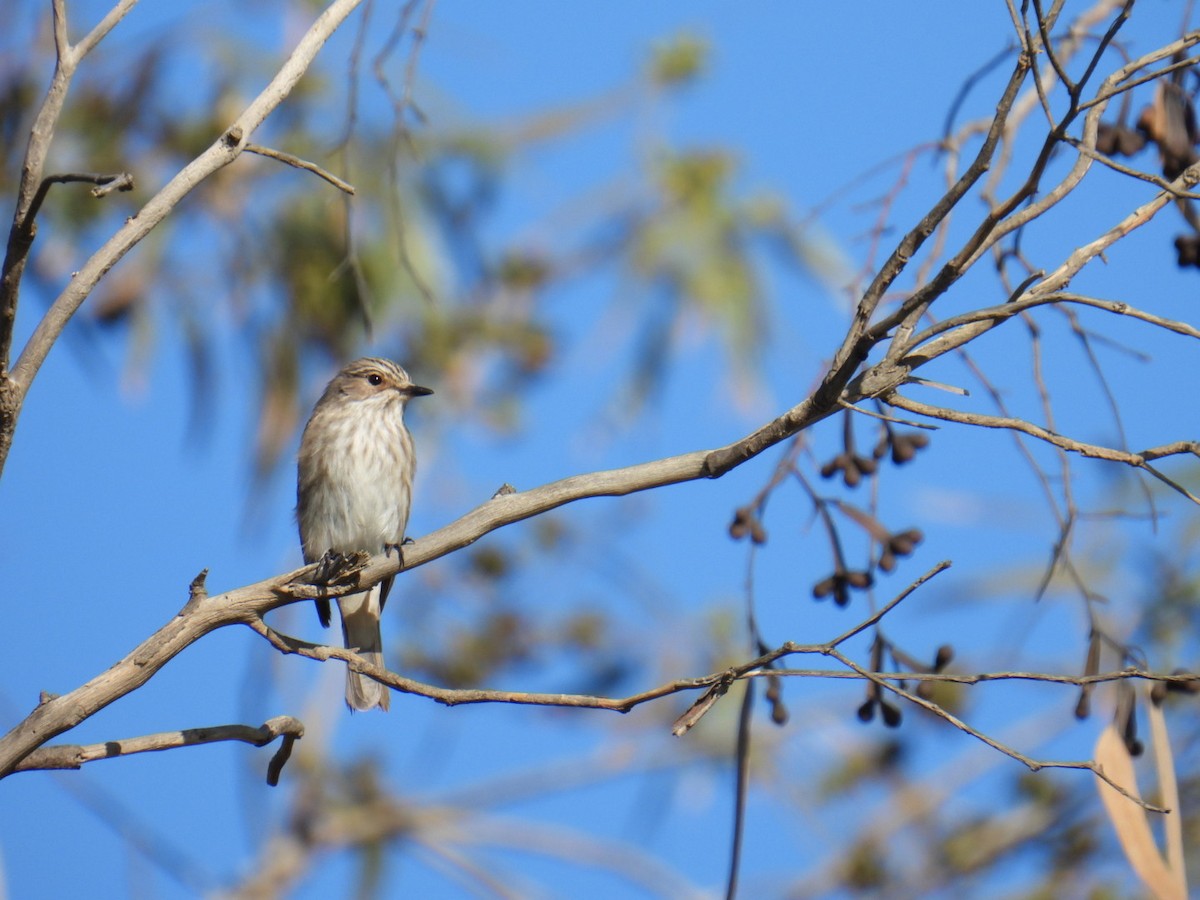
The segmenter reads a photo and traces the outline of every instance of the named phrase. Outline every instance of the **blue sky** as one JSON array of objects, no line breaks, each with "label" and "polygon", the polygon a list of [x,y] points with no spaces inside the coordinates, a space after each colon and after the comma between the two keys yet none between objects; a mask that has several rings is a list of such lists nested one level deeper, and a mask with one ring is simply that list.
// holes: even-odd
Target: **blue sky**
[{"label": "blue sky", "polygon": [[[1005,7],[943,1],[920,8],[871,1],[848,13],[836,4],[440,3],[419,67],[432,113],[496,124],[605,91],[627,79],[656,41],[686,30],[713,44],[711,73],[679,97],[521,158],[489,229],[495,235],[530,232],[567,196],[611,182],[653,147],[733,146],[742,189],[778,192],[796,216],[885,157],[937,137],[964,77],[1010,42]],[[177,334],[164,315],[145,376],[129,376],[126,340],[103,334],[97,364],[87,364],[65,343],[54,350],[30,394],[0,488],[0,559],[9,643],[0,668],[0,720],[13,724],[44,690],[64,693],[103,670],[179,610],[192,576],[207,567],[213,592],[249,583],[298,565],[290,463],[262,491],[247,525],[248,453],[255,427],[247,361],[228,322],[214,419],[199,443],[188,440],[187,376]],[[574,792],[500,806],[501,833],[520,834],[523,821],[631,842],[662,858],[700,890],[717,890],[725,873],[731,781],[727,769],[698,762],[667,778],[639,772],[728,736],[736,707],[730,702],[687,739],[645,738],[654,716],[635,712],[611,731],[601,714],[479,707],[448,709],[397,696],[390,716],[350,716],[340,706],[338,669],[280,657],[247,630],[226,629],[190,648],[147,685],[70,734],[79,743],[294,713],[311,725],[306,742],[381,760],[392,787],[426,802],[523,771],[557,771],[634,746],[641,755],[633,773]],[[699,326],[680,349],[657,404],[621,428],[604,427],[605,403],[627,354],[596,336],[619,279],[591,278],[563,293],[553,319],[565,347],[551,377],[524,397],[528,433],[505,440],[477,424],[414,406],[411,422],[423,456],[410,530],[423,535],[483,501],[504,481],[524,488],[583,471],[624,465],[732,441],[804,396],[844,323],[844,302],[813,280],[771,268],[773,327],[754,395],[739,396],[719,339]],[[96,763],[80,773],[18,775],[0,791],[0,863],[10,896],[189,896],[89,812],[79,791],[102,791],[187,857],[207,890],[235,881],[286,795],[261,783],[270,750],[224,745]],[[881,503],[890,526],[921,525],[928,537],[917,556],[881,586],[881,597],[943,558],[956,565],[888,622],[889,632],[928,652],[946,640],[975,650],[969,667],[1077,667],[1083,659],[1079,605],[1055,595],[1035,607],[1022,580],[996,576],[1018,564],[1032,581],[1054,538],[1050,520],[1008,437],[942,431],[921,460],[890,481]],[[550,612],[585,594],[620,611],[632,644],[665,661],[704,632],[688,622],[697,610],[741,620],[747,548],[727,539],[729,517],[768,478],[777,450],[717,482],[683,485],[629,499],[591,501],[560,513],[567,523],[612,534],[590,570],[568,564],[518,577]],[[829,568],[828,549],[797,492],[772,500],[771,542],[756,559],[760,622],[771,640],[822,641],[845,629],[859,613],[811,603],[807,587]],[[1100,354],[1127,402],[1129,441],[1137,448],[1197,434],[1197,411],[1180,373],[1196,365],[1192,345],[1144,329],[1120,332],[1155,359],[1146,365],[1103,347]],[[748,885],[777,885],[817,870],[855,811],[822,822],[801,778],[797,797],[753,796],[745,870]],[[1172,210],[1084,273],[1074,286],[1180,318],[1193,317],[1197,275],[1176,273],[1169,241],[1178,226]],[[787,685],[792,724],[755,733],[780,744],[779,765],[820,767],[872,736],[853,719],[859,688],[797,681]],[[1098,726],[1027,721],[1028,689],[996,687],[980,723],[1035,754],[1084,758]],[[1085,440],[1112,440],[1097,389],[1073,347],[1048,359],[1064,431]],[[920,741],[914,776],[936,782],[939,772],[1014,766],[963,736],[909,714]],[[516,854],[504,864],[554,896],[611,897],[615,883],[586,869]],[[858,206],[889,188],[891,172],[823,216],[823,230],[857,266],[873,214]],[[1111,194],[1082,201],[1076,215],[1093,227],[1062,234],[1063,247],[1103,232],[1150,190],[1111,176]],[[1023,342],[984,341],[978,358],[1009,380],[1012,402],[1036,417]],[[429,865],[399,860],[387,896],[460,896],[461,887]],[[197,22],[198,12],[144,5],[121,27],[136,39],[162,40]],[[893,220],[906,226],[938,196],[937,168],[921,159]],[[356,864],[344,857],[324,860],[296,896],[337,895]],[[266,57],[293,40],[302,16],[255,9]],[[1168,39],[1178,14],[1158,4],[1128,37],[1137,51]],[[1098,505],[1117,488],[1096,463],[1076,461],[1084,497]],[[607,560],[653,572],[654,604],[627,592]],[[994,802],[997,783],[981,777],[945,800],[950,811]],[[1117,573],[1113,618],[1135,623],[1136,572]],[[394,603],[418,607],[437,563],[405,580]],[[997,303],[996,286],[983,276],[963,283],[961,304]],[[315,617],[298,606],[278,618],[293,633],[319,640]],[[27,291],[17,333],[23,339],[49,298]],[[820,459],[835,451],[841,424],[828,422],[813,438]],[[967,108],[973,117],[992,108],[997,77],[987,78]],[[558,690],[553,670],[500,686]],[[237,6],[214,4],[203,15],[208,27],[238,15]],[[327,47],[330,70],[340,73],[349,31]],[[1121,538],[1100,526],[1081,539],[1097,548]],[[949,362],[928,377],[962,383],[964,370]],[[1161,500],[1175,523],[1191,513],[1177,497]],[[996,629],[1016,626],[1017,641],[989,641]],[[438,388],[439,372],[418,372],[417,380]],[[1064,328],[1046,316],[1047,343]],[[262,689],[269,672],[284,689]]]}]

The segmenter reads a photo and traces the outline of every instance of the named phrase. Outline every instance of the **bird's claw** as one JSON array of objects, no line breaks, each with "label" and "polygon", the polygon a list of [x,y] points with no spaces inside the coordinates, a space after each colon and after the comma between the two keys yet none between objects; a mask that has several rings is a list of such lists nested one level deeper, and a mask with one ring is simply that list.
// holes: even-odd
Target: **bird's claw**
[{"label": "bird's claw", "polygon": [[345,553],[333,550],[328,550],[317,563],[313,576],[313,583],[328,586],[340,583],[349,583],[364,568],[370,557],[367,553],[360,551]]}]

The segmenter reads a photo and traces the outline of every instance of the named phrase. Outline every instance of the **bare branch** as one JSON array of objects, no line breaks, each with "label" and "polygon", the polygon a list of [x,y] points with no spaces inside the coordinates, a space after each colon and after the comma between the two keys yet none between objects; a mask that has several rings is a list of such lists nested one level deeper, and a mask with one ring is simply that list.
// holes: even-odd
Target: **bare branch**
[{"label": "bare branch", "polygon": [[70,46],[64,0],[53,0],[51,7],[56,56],[56,65],[49,88],[32,126],[21,169],[21,179],[17,192],[17,202],[0,273],[0,471],[3,466],[11,440],[11,434],[23,397],[11,392],[7,379],[20,284],[35,234],[36,198],[42,186],[44,166],[72,79],[79,63],[135,5],[138,0],[120,0],[93,30],[74,47]]},{"label": "bare branch", "polygon": [[[997,325],[1018,314],[1039,306],[1058,303],[1068,303],[1096,308],[1117,315],[1130,317],[1180,335],[1200,339],[1200,330],[1185,322],[1169,319],[1145,312],[1125,302],[1107,300],[1066,292],[1031,293],[1002,305],[984,308],[943,320],[913,337],[904,348],[903,356],[919,356],[922,364],[963,346]],[[952,334],[937,341],[932,339],[948,333]]]},{"label": "bare branch", "polygon": [[880,621],[899,604],[925,583],[951,566],[950,561],[942,561],[921,576],[909,585],[894,598],[861,623],[829,642],[828,647],[836,647]]},{"label": "bare branch", "polygon": [[1164,808],[1144,801],[1127,790],[1107,775],[1095,761],[1050,761],[1036,760],[974,728],[944,708],[862,668],[836,649],[830,648],[828,654],[864,678],[884,689],[926,710],[995,750],[1021,763],[1034,772],[1048,768],[1081,769],[1090,771],[1112,788],[1148,811],[1164,813],[1168,811]]},{"label": "bare branch", "polygon": [[41,182],[30,206],[26,219],[22,236],[32,240],[33,236],[34,221],[50,189],[54,184],[75,183],[89,183],[98,186],[91,191],[94,197],[100,198],[114,191],[124,192],[134,190],[134,179],[130,173],[124,172],[115,174],[77,173],[66,173],[46,176]]},{"label": "bare branch", "polygon": [[[1200,498],[1149,465],[1145,457],[1139,454],[1075,440],[1018,418],[964,412],[922,403],[893,392],[883,398],[888,404],[912,413],[962,424],[1021,432],[1069,452],[1076,453],[1086,457],[1106,460],[1145,470],[1199,506]],[[1196,452],[1189,442],[1177,442],[1167,446],[1178,447],[1177,453]],[[1171,454],[1161,453],[1160,458]]]},{"label": "bare branch", "polygon": [[[820,387],[814,396],[821,403],[830,403],[838,397],[880,337],[869,325],[885,293],[898,277],[912,257],[988,169],[1004,129],[1006,117],[1029,70],[1030,60],[1028,54],[1022,53],[1007,83],[982,145],[971,164],[924,216],[916,226],[905,234],[865,292],[857,306],[849,329]],[[936,295],[945,290],[959,274],[947,265],[927,288]]]},{"label": "bare branch", "polygon": [[61,65],[70,58],[71,50],[67,29],[66,13],[64,0],[52,0],[52,22],[57,61]]},{"label": "bare branch", "polygon": [[280,737],[290,738],[288,745],[304,735],[304,727],[299,721],[289,716],[279,716],[269,720],[259,727],[237,724],[196,728],[159,733],[89,745],[57,745],[40,748],[21,760],[13,771],[64,769],[79,769],[86,763],[101,759],[108,759],[140,753],[160,751],[224,741],[238,741],[262,747]]},{"label": "bare branch", "polygon": [[1092,148],[1075,138],[1068,137],[1063,140],[1078,151],[1112,170],[1136,179],[1152,184],[1169,193],[1177,199],[1195,199],[1200,200],[1200,194],[1180,189],[1161,176],[1146,172],[1124,165]]},{"label": "bare branch", "polygon": [[244,151],[270,158],[284,163],[290,166],[314,173],[346,194],[353,195],[357,192],[353,186],[317,165],[285,152],[247,142],[243,147]]},{"label": "bare branch", "polygon": [[73,51],[78,60],[87,55],[137,4],[138,0],[120,0],[87,35],[74,46]]},{"label": "bare branch", "polygon": [[[12,238],[0,280],[0,376],[8,375],[0,383],[0,472],[7,458],[22,404],[32,382],[54,343],[101,278],[176,207],[196,186],[238,157],[247,139],[294,88],[328,38],[363,0],[334,0],[313,23],[273,79],[209,148],[189,163],[166,184],[99,249],[80,268],[38,324],[11,371],[5,373],[16,306],[16,293],[29,247],[28,243],[14,245]],[[53,125],[57,120],[73,69],[61,63],[35,126],[26,165],[35,164],[39,177]],[[118,5],[81,45],[94,38],[97,42],[119,18],[118,12],[131,3]],[[32,202],[32,191],[23,180],[13,234],[25,219],[28,203],[23,202],[27,189]],[[40,125],[45,138],[38,138]]]}]

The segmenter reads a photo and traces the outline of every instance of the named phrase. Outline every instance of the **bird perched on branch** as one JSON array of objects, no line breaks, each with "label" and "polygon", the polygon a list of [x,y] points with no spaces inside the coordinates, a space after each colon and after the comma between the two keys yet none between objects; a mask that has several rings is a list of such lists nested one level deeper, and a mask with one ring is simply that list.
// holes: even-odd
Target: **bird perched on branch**
[{"label": "bird perched on branch", "polygon": [[[362,551],[375,555],[401,547],[409,515],[415,462],[412,438],[403,421],[404,408],[412,397],[433,394],[430,389],[413,384],[404,369],[388,359],[362,358],[347,365],[330,381],[304,428],[298,457],[297,518],[305,562],[312,563]],[[369,590],[337,598],[345,646],[376,665],[384,666],[379,618],[393,580],[389,578]],[[347,670],[346,701],[351,710],[388,709],[390,693],[383,684]],[[332,616],[329,599],[316,600],[320,622],[328,628]]]}]

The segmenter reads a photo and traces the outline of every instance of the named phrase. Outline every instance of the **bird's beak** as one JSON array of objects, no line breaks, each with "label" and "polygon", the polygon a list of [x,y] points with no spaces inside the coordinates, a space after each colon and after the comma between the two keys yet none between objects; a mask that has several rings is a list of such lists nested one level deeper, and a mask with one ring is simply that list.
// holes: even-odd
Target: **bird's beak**
[{"label": "bird's beak", "polygon": [[433,390],[429,388],[417,385],[409,385],[401,390],[403,393],[411,397],[416,396],[424,396],[434,394]]}]

